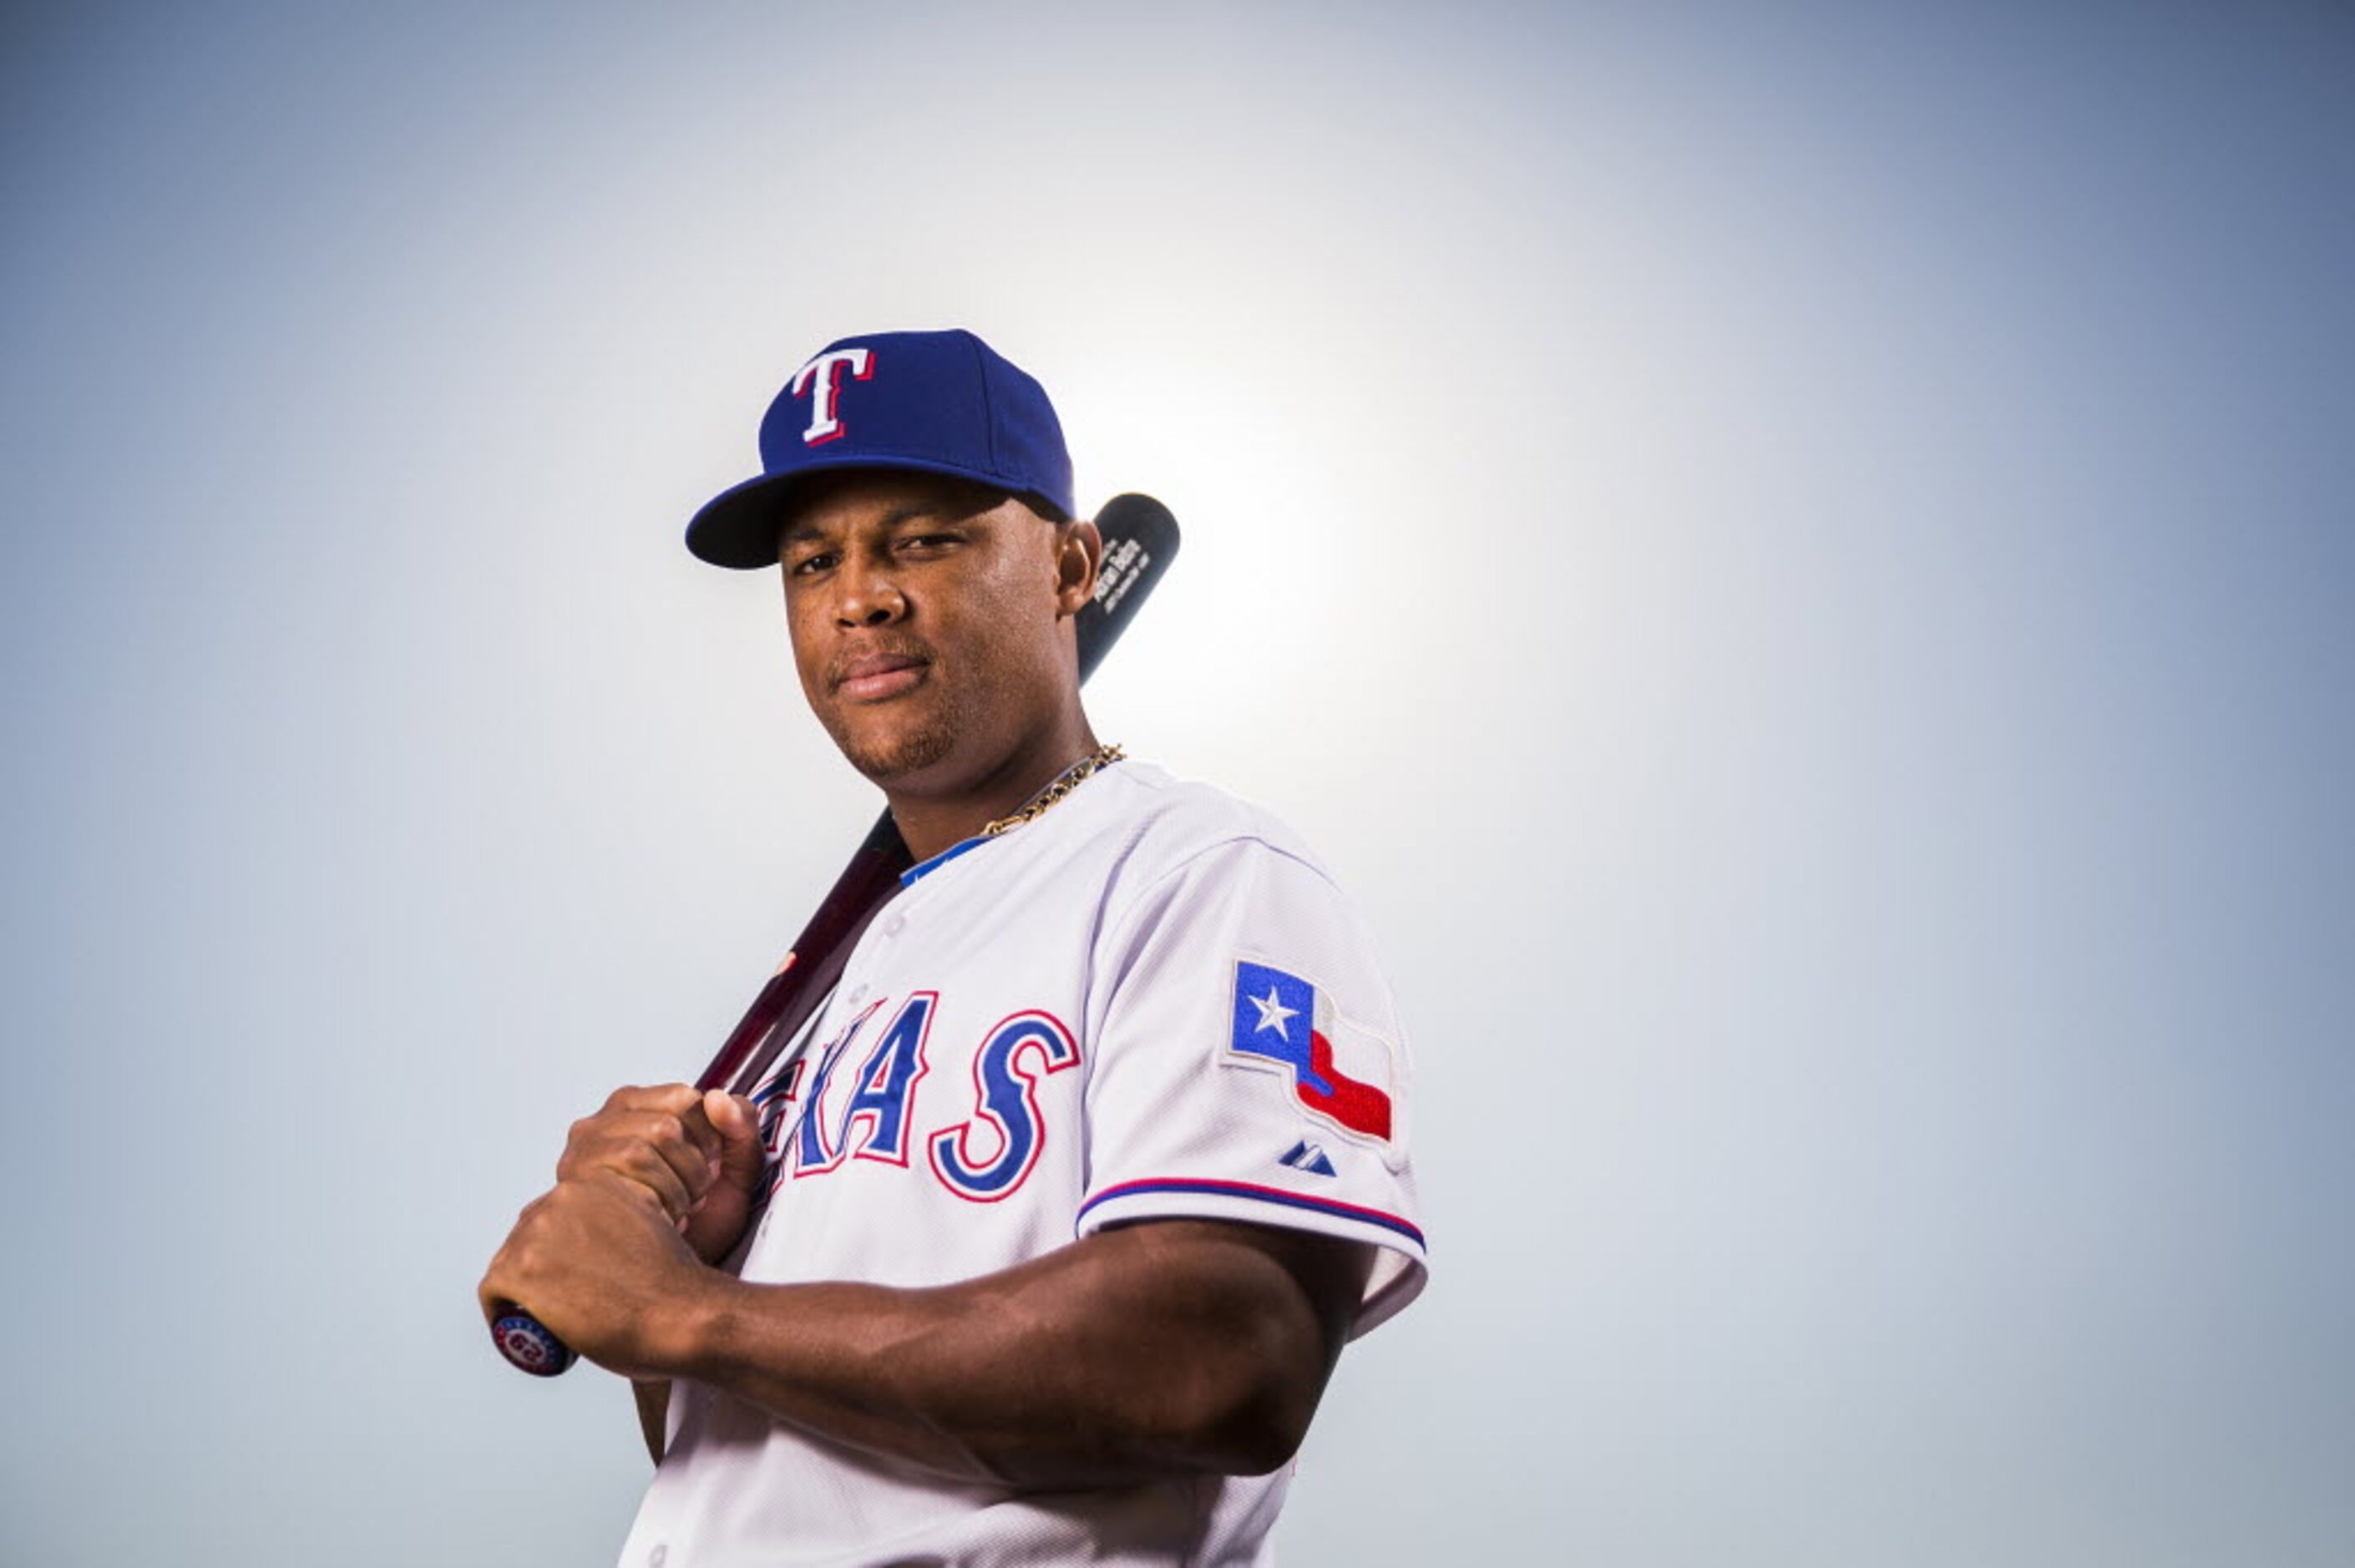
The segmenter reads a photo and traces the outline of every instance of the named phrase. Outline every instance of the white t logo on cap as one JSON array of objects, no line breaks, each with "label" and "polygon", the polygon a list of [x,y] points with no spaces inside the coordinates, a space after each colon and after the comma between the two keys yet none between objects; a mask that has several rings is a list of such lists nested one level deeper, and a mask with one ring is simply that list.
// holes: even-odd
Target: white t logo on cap
[{"label": "white t logo on cap", "polygon": [[812,422],[804,434],[805,444],[818,444],[837,438],[845,432],[837,413],[841,369],[847,366],[857,379],[868,379],[872,372],[872,353],[868,347],[860,346],[821,353],[796,371],[791,383],[791,392],[799,397],[815,384]]}]

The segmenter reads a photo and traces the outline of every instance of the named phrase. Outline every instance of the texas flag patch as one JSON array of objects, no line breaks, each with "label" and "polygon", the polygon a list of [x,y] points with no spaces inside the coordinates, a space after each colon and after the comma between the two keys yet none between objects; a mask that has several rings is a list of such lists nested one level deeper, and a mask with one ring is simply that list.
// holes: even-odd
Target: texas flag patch
[{"label": "texas flag patch", "polygon": [[1295,1098],[1303,1107],[1351,1134],[1389,1141],[1392,1129],[1390,1052],[1380,1041],[1344,1030],[1327,995],[1303,978],[1266,964],[1238,960],[1229,1054],[1248,1065],[1279,1068],[1289,1075]]}]

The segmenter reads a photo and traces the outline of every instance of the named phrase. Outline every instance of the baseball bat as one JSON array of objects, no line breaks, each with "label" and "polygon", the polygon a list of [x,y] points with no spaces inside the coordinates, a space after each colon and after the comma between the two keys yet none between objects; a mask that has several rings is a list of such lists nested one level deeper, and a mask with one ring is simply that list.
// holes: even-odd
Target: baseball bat
[{"label": "baseball bat", "polygon": [[[900,876],[913,862],[887,808],[870,830],[783,959],[698,1080],[698,1087],[741,1093],[756,1083],[830,992],[861,932],[900,886]],[[1180,540],[1177,522],[1166,505],[1144,494],[1124,493],[1105,503],[1095,520],[1104,546],[1095,594],[1075,619],[1080,679],[1085,682],[1120,637],[1174,559]],[[498,1351],[518,1369],[540,1376],[557,1376],[571,1366],[577,1354],[519,1304],[507,1303],[491,1326]]]}]

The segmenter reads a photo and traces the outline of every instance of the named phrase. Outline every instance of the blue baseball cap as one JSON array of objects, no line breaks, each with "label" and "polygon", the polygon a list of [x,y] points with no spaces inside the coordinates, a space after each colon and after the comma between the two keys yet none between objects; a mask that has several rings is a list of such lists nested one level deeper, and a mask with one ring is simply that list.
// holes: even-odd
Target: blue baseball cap
[{"label": "blue baseball cap", "polygon": [[775,565],[784,505],[795,483],[811,473],[847,469],[912,470],[968,479],[1023,496],[1064,519],[1074,515],[1072,470],[1059,420],[1042,386],[966,330],[884,334],[839,339],[799,367],[773,400],[762,422],[759,442],[764,472],[725,492],[700,509],[688,524],[685,540],[694,555],[715,565],[746,570]]}]

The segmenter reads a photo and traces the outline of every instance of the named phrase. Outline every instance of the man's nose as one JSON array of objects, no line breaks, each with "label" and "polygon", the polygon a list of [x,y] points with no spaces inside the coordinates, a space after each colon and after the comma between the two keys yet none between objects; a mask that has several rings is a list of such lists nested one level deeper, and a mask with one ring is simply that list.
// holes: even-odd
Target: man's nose
[{"label": "man's nose", "polygon": [[847,558],[837,574],[837,620],[845,628],[887,624],[904,616],[906,603],[887,564],[868,556],[862,552]]}]

